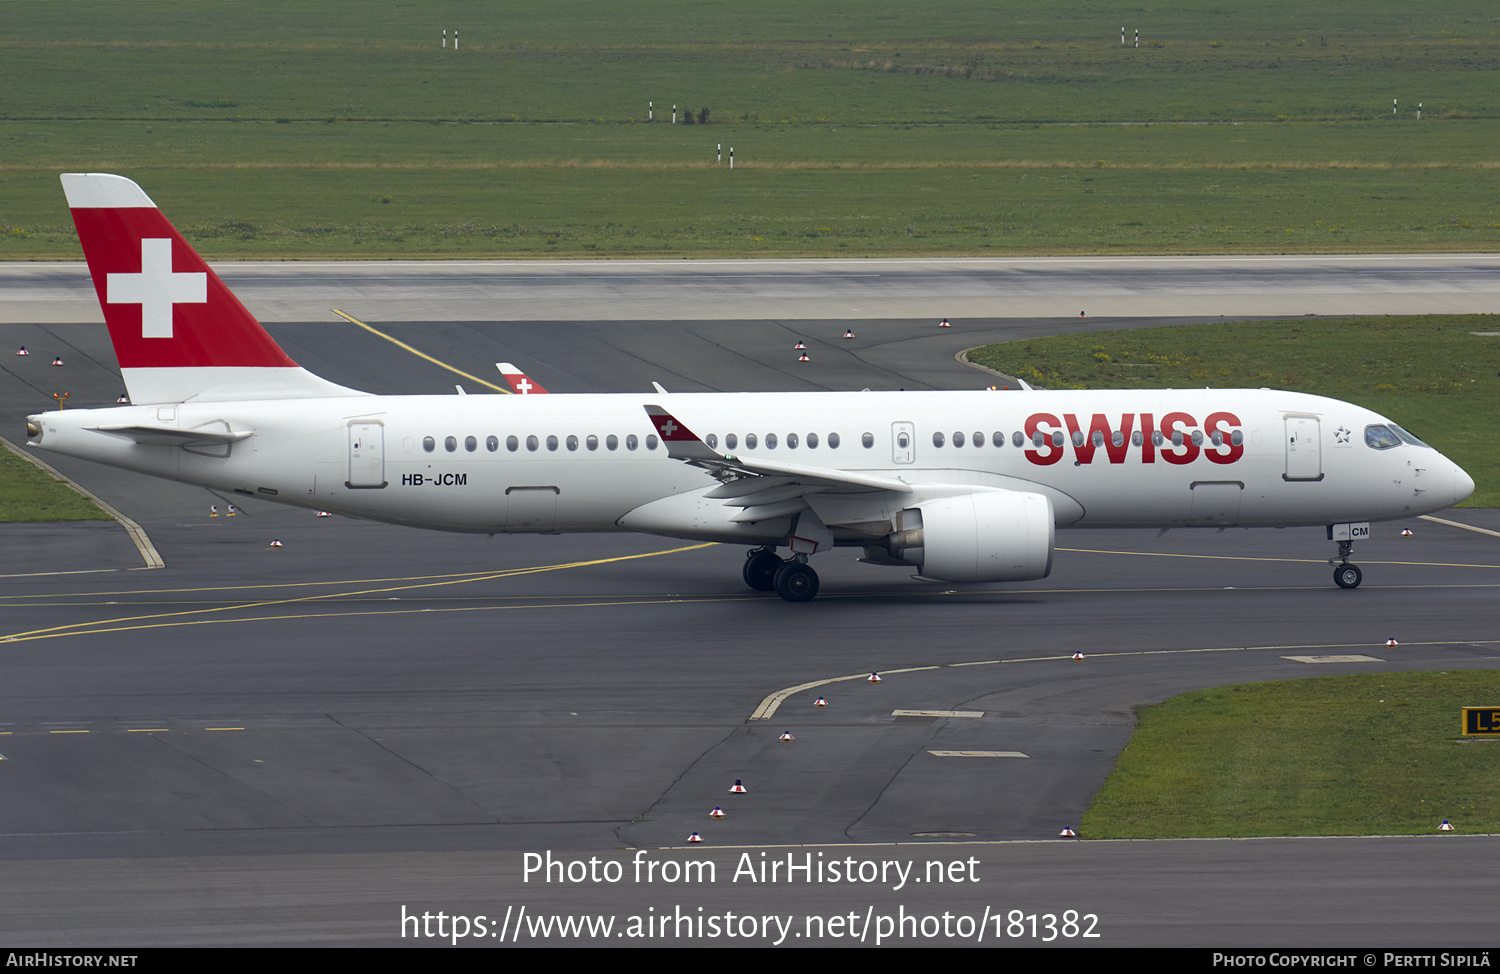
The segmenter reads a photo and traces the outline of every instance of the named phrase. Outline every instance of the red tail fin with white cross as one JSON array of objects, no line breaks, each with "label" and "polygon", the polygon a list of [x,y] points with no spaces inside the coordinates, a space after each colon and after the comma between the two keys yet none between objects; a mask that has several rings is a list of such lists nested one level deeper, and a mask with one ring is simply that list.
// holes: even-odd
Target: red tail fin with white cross
[{"label": "red tail fin with white cross", "polygon": [[61,179],[127,388],[134,403],[305,398],[362,395],[313,375],[294,363],[132,180],[109,174],[62,174]]}]

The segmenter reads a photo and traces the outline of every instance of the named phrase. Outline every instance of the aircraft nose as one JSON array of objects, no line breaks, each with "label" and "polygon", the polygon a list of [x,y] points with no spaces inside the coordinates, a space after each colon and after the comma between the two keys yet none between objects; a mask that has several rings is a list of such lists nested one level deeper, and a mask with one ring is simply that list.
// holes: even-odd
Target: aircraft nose
[{"label": "aircraft nose", "polygon": [[1461,468],[1454,464],[1454,504],[1459,503],[1471,496],[1475,487],[1473,479]]}]

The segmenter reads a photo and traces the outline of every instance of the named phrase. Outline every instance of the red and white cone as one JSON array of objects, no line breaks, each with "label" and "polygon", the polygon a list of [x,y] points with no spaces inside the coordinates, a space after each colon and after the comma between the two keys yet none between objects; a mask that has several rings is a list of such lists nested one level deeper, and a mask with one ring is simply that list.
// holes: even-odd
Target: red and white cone
[{"label": "red and white cone", "polygon": [[793,742],[795,739],[790,732],[785,732],[779,737],[779,741],[784,742]]},{"label": "red and white cone", "polygon": [[795,344],[794,349],[801,350],[806,348],[805,343],[800,340]]},{"label": "red and white cone", "polygon": [[720,806],[715,806],[709,814],[710,819],[724,819],[726,816],[724,812]]},{"label": "red and white cone", "polygon": [[866,683],[875,684],[883,682],[878,672],[872,672],[868,678]]},{"label": "red and white cone", "polygon": [[128,397],[125,393],[121,393],[117,398],[117,403],[128,403],[129,401]]},{"label": "red and white cone", "polygon": [[60,356],[57,356],[52,363],[53,366],[63,366],[64,363]]},{"label": "red and white cone", "polygon": [[743,785],[741,779],[736,779],[735,783],[729,790],[730,793],[742,794],[747,793],[747,789]]},{"label": "red and white cone", "polygon": [[30,354],[24,345],[19,347],[15,354],[19,356],[26,356]]},{"label": "red and white cone", "polygon": [[1386,639],[1385,646],[1388,648],[1396,648],[1398,644],[1397,640],[1393,638]]},{"label": "red and white cone", "polygon": [[1080,652],[1075,652],[1071,658],[1075,661],[1081,661],[1085,660],[1085,656]]},{"label": "red and white cone", "polygon": [[268,547],[277,548],[283,547],[283,544],[277,539],[273,539],[273,540]]},{"label": "red and white cone", "polygon": [[1059,834],[1060,837],[1077,837],[1077,833],[1069,827],[1065,827]]},{"label": "red and white cone", "polygon": [[943,318],[940,322],[938,327],[943,328],[947,328],[951,327],[947,318]]},{"label": "red and white cone", "polygon": [[798,362],[809,362],[810,360],[809,356],[804,351],[799,357]]},{"label": "red and white cone", "polygon": [[828,705],[825,698],[820,696],[815,701],[813,705],[816,708],[826,708]]},{"label": "red and white cone", "polygon": [[687,839],[688,844],[699,844],[703,842],[703,840],[697,831],[693,831]]},{"label": "red and white cone", "polygon": [[316,516],[320,518],[325,518],[331,516],[330,512],[320,510],[316,512]]},{"label": "red and white cone", "polygon": [[846,339],[854,339],[855,335],[852,329],[847,329],[843,337]]},{"label": "red and white cone", "polygon": [[1400,533],[1400,537],[1407,538],[1413,536],[1412,530],[1408,529],[1403,529]]},{"label": "red and white cone", "polygon": [[1444,819],[1437,830],[1442,831],[1454,831],[1454,828],[1448,820]]}]

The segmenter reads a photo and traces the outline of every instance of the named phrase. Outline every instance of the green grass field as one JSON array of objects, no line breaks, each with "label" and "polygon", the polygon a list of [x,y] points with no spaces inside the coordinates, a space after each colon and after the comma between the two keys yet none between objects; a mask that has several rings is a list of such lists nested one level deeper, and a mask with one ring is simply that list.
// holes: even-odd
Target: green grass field
[{"label": "green grass field", "polygon": [[[1500,139],[1500,18],[1481,0],[1424,5],[1330,0],[1314,5],[1279,0],[1225,9],[1199,0],[1125,14],[1105,2],[1032,3],[955,0],[935,9],[887,1],[815,4],[770,0],[749,7],[681,0],[626,7],[601,2],[366,4],[343,0],[245,4],[10,0],[0,37],[0,259],[77,258],[57,172],[113,170],[137,178],[209,257],[608,256],[1431,251],[1492,250],[1500,240],[1496,177]],[[684,114],[708,109],[707,124],[669,124],[674,102]],[[1142,47],[1120,47],[1120,27],[1142,29]],[[460,28],[460,50],[439,47],[443,28]],[[734,147],[735,171],[716,160]]]},{"label": "green grass field", "polygon": [[1500,424],[1500,338],[1473,335],[1473,331],[1500,331],[1500,317],[1485,315],[1435,315],[1222,323],[1082,334],[991,345],[969,352],[969,360],[1047,388],[1110,388],[1275,387],[1328,396],[1361,405],[1392,418],[1465,468],[1476,481],[1476,493],[1464,506],[1500,507],[1500,460],[1487,434]]},{"label": "green grass field", "polygon": [[1500,743],[1462,742],[1460,708],[1500,703],[1500,673],[1493,671],[1451,671],[1440,673],[1387,673],[1232,686],[1190,692],[1140,712],[1138,729],[1084,819],[1081,835],[1091,838],[1410,834],[1433,834],[1446,817],[1461,833],[1500,833]]},{"label": "green grass field", "polygon": [[109,520],[110,516],[81,494],[14,452],[8,443],[0,443],[0,523],[90,520]]}]

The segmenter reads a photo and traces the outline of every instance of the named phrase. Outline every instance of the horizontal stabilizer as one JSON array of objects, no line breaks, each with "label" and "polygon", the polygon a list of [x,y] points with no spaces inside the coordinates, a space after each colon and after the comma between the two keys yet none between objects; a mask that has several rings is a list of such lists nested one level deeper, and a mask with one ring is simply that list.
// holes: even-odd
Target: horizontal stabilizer
[{"label": "horizontal stabilizer", "polygon": [[89,429],[122,437],[147,445],[185,446],[199,444],[226,444],[240,441],[255,435],[253,430],[230,431],[224,430],[195,430],[134,425],[88,427]]}]

